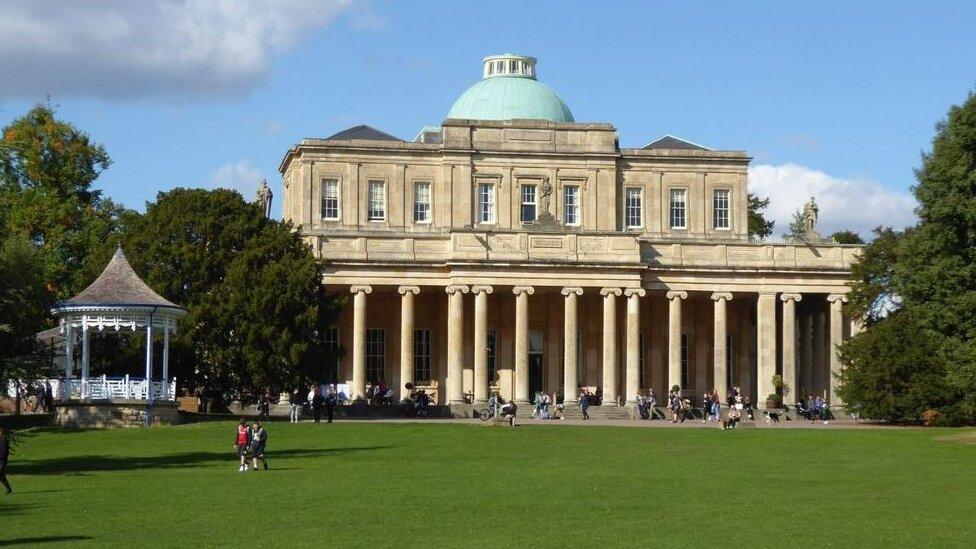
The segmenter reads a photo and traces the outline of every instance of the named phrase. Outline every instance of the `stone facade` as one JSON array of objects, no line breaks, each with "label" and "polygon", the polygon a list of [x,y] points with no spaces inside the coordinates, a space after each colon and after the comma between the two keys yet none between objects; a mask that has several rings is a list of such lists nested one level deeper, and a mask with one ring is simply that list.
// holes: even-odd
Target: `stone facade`
[{"label": "stone facade", "polygon": [[600,393],[606,405],[633,400],[637,392],[653,387],[661,399],[672,384],[697,397],[706,389],[738,386],[760,405],[771,391],[773,373],[784,374],[792,403],[799,392],[825,395],[832,405],[839,404],[831,374],[839,369],[834,348],[849,332],[843,309],[851,265],[860,250],[853,245],[752,243],[747,234],[747,168],[751,158],[742,151],[714,151],[690,144],[638,149],[619,148],[613,125],[529,120],[485,121],[447,119],[438,143],[367,139],[305,139],[287,152],[281,164],[285,218],[293,222],[323,263],[328,291],[349,296],[333,335],[346,351],[339,362],[339,380],[349,382],[356,397],[380,374],[398,389],[410,380],[428,388],[443,403],[485,399],[491,389],[521,401],[538,389],[575,399],[578,384]]},{"label": "stone facade", "polygon": [[[95,428],[146,427],[146,401],[137,399],[122,399],[120,400],[74,400],[61,403],[56,406],[54,421],[55,425],[77,428]],[[159,401],[152,404],[153,425],[169,425],[182,423],[177,404],[171,401]]]}]

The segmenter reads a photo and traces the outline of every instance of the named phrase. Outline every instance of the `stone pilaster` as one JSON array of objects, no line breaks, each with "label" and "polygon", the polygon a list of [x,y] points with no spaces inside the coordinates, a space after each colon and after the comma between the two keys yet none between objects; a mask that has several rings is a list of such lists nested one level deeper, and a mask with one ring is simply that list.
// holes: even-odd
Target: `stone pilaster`
[{"label": "stone pilaster", "polygon": [[372,292],[372,287],[367,285],[355,285],[350,287],[350,291],[354,296],[353,321],[353,331],[352,384],[350,398],[354,400],[365,399],[365,348],[366,326],[366,296]]},{"label": "stone pilaster", "polygon": [[843,405],[842,401],[836,393],[840,382],[839,378],[842,368],[840,359],[839,348],[843,341],[843,306],[848,300],[845,294],[830,294],[827,299],[830,304],[830,312],[829,359],[829,374],[828,378],[829,396],[828,402],[830,406],[835,407]]},{"label": "stone pilaster", "polygon": [[463,351],[464,347],[463,336],[463,297],[469,290],[467,286],[461,285],[451,285],[444,288],[448,295],[448,368],[446,402],[451,403],[463,403]]},{"label": "stone pilaster", "polygon": [[487,401],[489,384],[487,368],[488,349],[487,298],[493,291],[492,286],[473,286],[471,290],[475,297],[474,340],[474,401],[479,404]]},{"label": "stone pilaster", "polygon": [[797,352],[796,345],[797,337],[796,330],[797,324],[796,305],[802,298],[802,294],[781,294],[780,298],[783,303],[782,330],[782,375],[786,390],[784,397],[784,404],[793,404],[797,402],[799,387],[799,369],[797,365]]},{"label": "stone pilaster", "polygon": [[565,297],[564,304],[564,378],[563,382],[564,388],[564,402],[572,402],[578,398],[577,385],[578,376],[577,349],[577,297],[583,294],[582,288],[576,287],[564,287],[561,292]]},{"label": "stone pilaster", "polygon": [[[666,297],[669,301],[668,359],[668,391],[675,385],[681,386],[681,369],[682,301],[688,297],[687,291],[667,291]],[[681,387],[682,391],[687,388]]]},{"label": "stone pilaster", "polygon": [[516,297],[515,340],[515,402],[524,404],[529,402],[528,344],[528,297],[534,293],[534,288],[529,286],[516,286],[512,289]]},{"label": "stone pilaster", "polygon": [[716,292],[711,295],[713,303],[713,386],[722,401],[726,399],[728,389],[727,384],[727,356],[729,351],[727,347],[727,304],[733,297],[730,292]]},{"label": "stone pilaster", "polygon": [[615,406],[617,402],[617,343],[616,320],[616,300],[622,293],[621,288],[603,288],[600,293],[603,297],[603,331],[602,342],[603,346],[602,361],[602,393],[603,397],[602,406]]},{"label": "stone pilaster", "polygon": [[399,394],[401,400],[408,398],[411,391],[404,386],[414,382],[414,336],[415,316],[414,307],[415,295],[419,294],[420,289],[416,286],[400,286],[397,291],[401,296],[400,352],[400,367]]},{"label": "stone pilaster", "polygon": [[623,292],[627,298],[626,333],[627,356],[626,361],[625,392],[626,402],[631,403],[636,402],[636,397],[639,390],[640,362],[640,299],[646,295],[646,291],[642,288],[628,288]]},{"label": "stone pilaster", "polygon": [[765,399],[775,391],[772,381],[772,377],[776,371],[776,293],[759,293],[757,307],[757,392],[755,405],[764,407]]}]

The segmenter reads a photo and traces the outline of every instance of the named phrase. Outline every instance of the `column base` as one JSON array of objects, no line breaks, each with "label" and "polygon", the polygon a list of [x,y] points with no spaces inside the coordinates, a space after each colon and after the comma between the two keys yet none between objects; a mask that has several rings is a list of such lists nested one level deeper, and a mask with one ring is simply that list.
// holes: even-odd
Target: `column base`
[{"label": "column base", "polygon": [[610,401],[605,400],[601,403],[600,407],[617,407],[619,406],[615,399]]}]

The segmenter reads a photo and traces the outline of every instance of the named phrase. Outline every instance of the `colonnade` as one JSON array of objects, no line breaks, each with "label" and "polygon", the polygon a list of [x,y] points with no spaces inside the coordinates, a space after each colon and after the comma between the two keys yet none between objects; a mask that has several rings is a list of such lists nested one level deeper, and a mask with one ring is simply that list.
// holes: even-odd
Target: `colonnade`
[{"label": "colonnade", "polygon": [[[828,294],[829,322],[821,314],[797,315],[797,306],[804,297],[800,293],[759,292],[756,301],[756,356],[757,396],[760,404],[774,389],[772,380],[779,360],[784,381],[793,391],[814,385],[812,367],[805,368],[805,379],[800,379],[800,364],[829,363],[829,373],[825,384],[829,389],[828,402],[835,407],[841,403],[836,392],[840,363],[837,348],[844,338],[843,304],[848,300],[844,294]],[[615,405],[621,396],[633,403],[640,388],[640,303],[648,294],[647,289],[615,287],[589,288],[566,286],[560,292],[564,299],[562,385],[565,402],[574,402],[577,397],[577,356],[578,298],[586,293],[598,293],[602,298],[602,364],[601,388],[604,405]],[[466,285],[455,284],[430,290],[447,293],[447,342],[446,403],[464,403],[464,296],[469,293],[474,295],[473,396],[476,403],[488,399],[488,297],[497,288],[487,285]],[[513,395],[516,402],[529,402],[529,301],[536,291],[534,286],[509,286],[515,301],[514,330],[514,366]],[[712,386],[723,398],[727,391],[727,365],[728,303],[734,299],[730,290],[709,293],[713,305]],[[352,375],[351,398],[364,398],[366,391],[365,360],[366,319],[366,300],[373,288],[368,285],[350,286],[353,296]],[[414,378],[414,300],[421,290],[419,286],[399,286],[398,291],[401,300],[399,366],[401,399],[409,394],[403,383]],[[682,386],[682,303],[690,296],[686,290],[670,290],[665,293],[668,305],[667,358],[667,387]],[[622,394],[618,388],[619,360],[617,314],[617,301],[622,297],[626,300],[624,385]],[[782,306],[782,331],[777,335],[777,306]],[[813,339],[829,337],[827,346]],[[829,359],[818,355],[829,347]],[[805,356],[798,356],[798,339]],[[801,336],[797,337],[798,322]]]}]

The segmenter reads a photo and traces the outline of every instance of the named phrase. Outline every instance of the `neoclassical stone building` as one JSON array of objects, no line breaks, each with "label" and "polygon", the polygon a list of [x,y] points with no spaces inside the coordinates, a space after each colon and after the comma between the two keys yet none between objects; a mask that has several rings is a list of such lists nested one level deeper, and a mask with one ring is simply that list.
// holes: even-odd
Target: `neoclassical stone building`
[{"label": "neoclassical stone building", "polygon": [[303,139],[286,153],[281,163],[285,218],[293,221],[324,264],[327,290],[349,296],[342,315],[327,336],[346,350],[339,364],[339,380],[350,382],[353,395],[362,395],[368,383],[384,378],[400,390],[408,380],[435,393],[439,402],[483,401],[493,390],[522,402],[539,389],[575,399],[580,385],[600,394],[607,405],[633,401],[637,392],[652,387],[662,396],[673,384],[696,396],[707,389],[737,386],[759,403],[772,391],[772,375],[781,373],[790,389],[789,403],[800,393],[825,394],[833,406],[839,404],[833,374],[840,366],[834,348],[851,331],[843,310],[850,268],[859,248],[829,244],[751,243],[747,233],[747,168],[751,158],[743,151],[714,150],[667,135],[639,148],[622,148],[611,123],[576,123],[569,109],[552,90],[536,80],[536,62],[530,57],[503,55],[485,58],[483,79],[459,97],[440,126],[424,128],[414,141],[404,141],[364,125],[322,139]]}]

